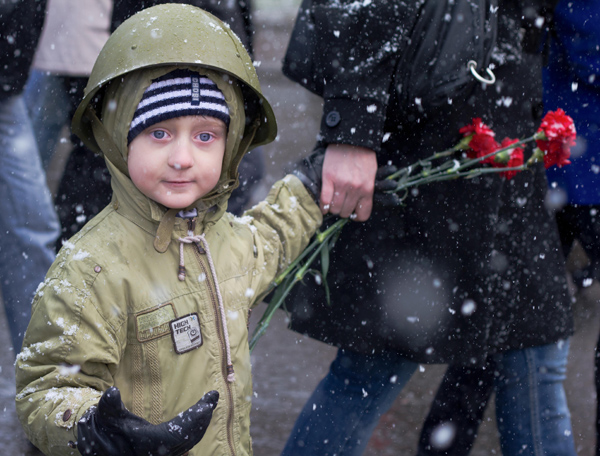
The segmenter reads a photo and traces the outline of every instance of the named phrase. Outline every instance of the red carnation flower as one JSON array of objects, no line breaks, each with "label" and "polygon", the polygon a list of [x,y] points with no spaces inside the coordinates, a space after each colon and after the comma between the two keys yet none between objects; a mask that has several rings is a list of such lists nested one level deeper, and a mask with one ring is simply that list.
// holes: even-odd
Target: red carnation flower
[{"label": "red carnation flower", "polygon": [[[507,167],[509,168],[522,166],[524,162],[524,156],[523,149],[519,147],[515,147],[504,152],[501,152],[495,156],[494,167]],[[518,172],[517,170],[512,170],[501,172],[500,175],[508,180],[512,179]],[[500,145],[502,149],[518,142],[518,139],[505,138]]]},{"label": "red carnation flower", "polygon": [[575,144],[576,132],[572,118],[567,115],[561,108],[555,111],[551,111],[546,114],[542,120],[541,126],[538,130],[538,136],[541,132],[544,136],[536,141],[537,145],[544,153],[544,161],[545,169],[555,165],[559,167],[570,163],[569,159],[571,147]]},{"label": "red carnation flower", "polygon": [[487,135],[493,137],[495,136],[495,133],[483,122],[481,118],[473,118],[471,124],[461,128],[459,131],[461,133],[466,137],[472,134],[478,134]]},{"label": "red carnation flower", "polygon": [[[473,118],[471,124],[461,128],[459,131],[466,138],[471,138],[468,142],[468,148],[466,152],[468,158],[472,159],[482,157],[492,153],[500,147],[494,139],[495,134],[489,127],[482,122],[481,118]],[[482,160],[482,163],[494,163],[494,157],[492,156]]]}]

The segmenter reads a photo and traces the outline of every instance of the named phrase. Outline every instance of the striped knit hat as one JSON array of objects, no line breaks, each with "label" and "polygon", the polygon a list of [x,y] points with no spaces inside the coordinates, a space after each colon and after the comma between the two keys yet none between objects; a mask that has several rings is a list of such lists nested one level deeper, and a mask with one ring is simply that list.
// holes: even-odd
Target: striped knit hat
[{"label": "striped knit hat", "polygon": [[128,135],[128,144],[145,129],[159,122],[178,117],[193,115],[209,116],[217,118],[229,125],[229,110],[223,94],[212,80],[208,78],[190,70],[176,70],[156,79],[145,91],[133,117]]}]

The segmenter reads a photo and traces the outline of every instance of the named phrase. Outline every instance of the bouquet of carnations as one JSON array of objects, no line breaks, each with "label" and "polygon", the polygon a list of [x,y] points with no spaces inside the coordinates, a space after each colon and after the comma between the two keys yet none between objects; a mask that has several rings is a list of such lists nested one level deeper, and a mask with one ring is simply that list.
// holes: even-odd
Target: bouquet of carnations
[{"label": "bouquet of carnations", "polygon": [[[538,162],[543,162],[546,168],[553,166],[561,167],[570,163],[570,149],[575,143],[576,133],[573,121],[562,109],[546,113],[536,134],[524,139],[514,139],[506,138],[499,143],[495,140],[495,133],[479,118],[472,119],[472,123],[458,130],[464,136],[460,142],[450,149],[435,153],[429,157],[418,161],[393,173],[386,178],[394,183],[387,192],[397,194],[401,202],[408,197],[409,189],[434,182],[460,178],[470,178],[487,173],[499,173],[502,178],[511,179],[519,172]],[[254,348],[260,337],[264,334],[275,311],[283,305],[285,299],[297,282],[302,281],[307,274],[313,275],[317,283],[325,287],[327,297],[329,301],[329,291],[326,279],[329,265],[330,252],[348,220],[339,218],[324,231],[317,234],[312,242],[293,263],[272,282],[273,295],[250,340],[250,351]],[[536,146],[530,158],[524,162],[524,147],[535,140]],[[321,268],[317,271],[311,267],[314,261],[320,257]]]}]

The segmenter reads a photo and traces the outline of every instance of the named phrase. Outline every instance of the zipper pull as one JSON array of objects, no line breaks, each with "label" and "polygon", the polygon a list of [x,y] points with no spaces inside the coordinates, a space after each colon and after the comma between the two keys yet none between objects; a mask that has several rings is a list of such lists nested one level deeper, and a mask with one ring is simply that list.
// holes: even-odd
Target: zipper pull
[{"label": "zipper pull", "polygon": [[193,235],[195,230],[196,222],[196,217],[191,217],[193,218],[188,218],[187,223],[188,221],[188,231],[191,232],[187,234]]}]

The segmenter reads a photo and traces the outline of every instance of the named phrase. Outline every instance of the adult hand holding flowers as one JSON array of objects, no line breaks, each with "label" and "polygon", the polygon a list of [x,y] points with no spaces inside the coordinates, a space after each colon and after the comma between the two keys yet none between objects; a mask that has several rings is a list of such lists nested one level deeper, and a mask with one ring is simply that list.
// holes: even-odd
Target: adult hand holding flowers
[{"label": "adult hand holding flowers", "polygon": [[[434,182],[463,178],[471,178],[484,174],[498,173],[502,178],[511,179],[519,172],[525,170],[539,162],[543,162],[546,168],[569,164],[570,149],[575,143],[576,133],[573,120],[561,109],[547,113],[536,133],[524,139],[514,139],[506,138],[499,143],[495,140],[495,133],[479,118],[473,118],[472,122],[459,130],[463,137],[454,147],[434,154],[396,171],[391,163],[381,169],[379,173],[392,170],[376,185],[380,194],[376,199],[383,200],[382,195],[387,198],[387,205],[402,205],[410,193],[409,189]],[[328,298],[329,292],[326,279],[329,266],[329,254],[349,218],[339,218],[324,231],[318,234],[313,241],[305,250],[273,283],[274,293],[251,338],[250,349],[252,350],[265,331],[275,311],[283,305],[286,297],[297,282],[303,280],[307,273],[313,275],[318,283],[324,286]],[[525,162],[524,149],[527,144],[535,141],[536,145],[530,157]],[[312,269],[311,265],[318,256],[321,261],[321,271]],[[307,159],[314,170],[320,167],[315,165],[315,155]]]}]

